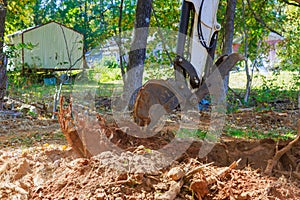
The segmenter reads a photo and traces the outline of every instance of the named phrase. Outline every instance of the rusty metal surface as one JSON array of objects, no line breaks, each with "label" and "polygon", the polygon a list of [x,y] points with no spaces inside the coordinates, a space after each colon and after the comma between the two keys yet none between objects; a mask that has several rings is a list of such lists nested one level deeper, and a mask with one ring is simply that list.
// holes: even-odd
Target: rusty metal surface
[{"label": "rusty metal surface", "polygon": [[[150,111],[152,106],[156,105],[160,105],[164,108],[159,108],[161,109],[165,109],[166,112],[170,112],[178,106],[179,104],[178,100],[174,93],[167,87],[164,85],[166,84],[162,83],[166,81],[162,80],[157,80],[155,81],[150,81],[145,84],[139,91],[135,102],[133,116],[134,114],[134,119],[137,124],[141,126],[145,126],[150,124],[151,120],[159,120],[157,119],[161,116],[155,116],[151,115]],[[153,113],[162,113],[161,110],[158,112],[153,111],[155,112]]]}]

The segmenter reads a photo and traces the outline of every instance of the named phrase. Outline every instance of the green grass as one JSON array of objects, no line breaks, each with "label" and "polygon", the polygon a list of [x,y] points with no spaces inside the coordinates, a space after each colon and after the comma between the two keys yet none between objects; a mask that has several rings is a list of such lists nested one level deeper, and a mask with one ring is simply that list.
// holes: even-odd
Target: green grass
[{"label": "green grass", "polygon": [[[289,100],[294,106],[295,109],[298,105],[299,91],[300,87],[296,84],[297,80],[294,79],[295,73],[287,72],[281,72],[281,75],[276,75],[270,74],[265,77],[255,73],[252,83],[252,87],[250,101],[248,104],[243,104],[243,106],[250,107],[255,107],[259,110],[269,109],[273,109],[273,103],[279,100]],[[103,67],[92,70],[88,70],[86,76],[81,80],[76,80],[73,85],[63,85],[62,90],[62,95],[68,96],[71,93],[76,94],[87,91],[96,96],[108,97],[112,96],[114,92],[118,91],[118,95],[122,90],[123,82],[120,75],[121,73],[119,68],[107,68]],[[26,87],[25,80],[18,78],[18,80],[7,89],[12,97],[17,97],[27,103],[31,103],[37,101],[44,101],[52,104],[54,95],[56,90],[55,86],[46,86],[42,84],[32,84],[28,87]],[[291,130],[283,130],[284,134],[280,133],[276,130],[272,130],[265,132],[248,128],[244,130],[244,129],[225,128],[225,135],[241,138],[254,138],[259,139],[263,138],[284,139],[290,139],[294,137],[295,132]],[[230,87],[243,98],[244,91],[246,84],[246,80],[245,71],[230,74]],[[176,133],[179,138],[192,137],[201,139],[205,138],[211,140],[215,140],[216,139],[214,135],[202,130],[191,130],[183,129]],[[172,76],[168,73],[170,69],[161,70],[158,68],[146,69],[146,73],[145,80],[156,77],[165,79],[168,76]],[[229,92],[228,101],[229,99],[229,109],[233,112],[239,108],[240,104],[237,100],[236,96]]]},{"label": "green grass", "polygon": [[[246,139],[272,139],[276,141],[279,140],[290,140],[295,138],[296,136],[296,131],[294,130],[286,130],[283,134],[282,131],[274,130],[265,131],[265,132],[257,130],[249,129],[250,128],[245,129],[226,127],[225,127],[223,131],[223,135],[235,138]],[[192,138],[201,140],[204,139],[208,140],[212,142],[216,142],[220,136],[219,134],[210,133],[206,130],[192,129],[181,129],[175,132],[176,137],[183,138]]]},{"label": "green grass", "polygon": [[181,138],[192,138],[201,139],[199,140],[205,139],[209,141],[214,142],[218,141],[218,139],[220,135],[217,133],[210,132],[206,130],[194,129],[189,129],[183,128],[175,132],[176,137]]},{"label": "green grass", "polygon": [[287,106],[291,107],[288,109],[296,109],[298,104],[298,99],[300,95],[299,79],[297,79],[297,73],[288,72],[284,71],[277,75],[270,73],[266,76],[261,75],[256,73],[253,78],[251,91],[249,101],[245,104],[244,99],[246,84],[246,78],[244,70],[243,72],[231,73],[230,78],[230,82],[229,86],[234,90],[235,94],[230,90],[228,94],[228,98],[229,112],[233,112],[239,108],[241,104],[247,107],[256,107],[257,110],[281,110],[281,108],[278,102],[285,102],[285,107],[282,107],[283,111]]},{"label": "green grass", "polygon": [[277,130],[270,130],[266,132],[250,129],[244,129],[244,130],[237,128],[226,127],[224,131],[224,134],[227,136],[238,138],[249,139],[266,139],[281,140],[285,140],[294,139],[296,135],[296,131],[292,130],[288,130],[287,132],[283,133],[281,133]]}]

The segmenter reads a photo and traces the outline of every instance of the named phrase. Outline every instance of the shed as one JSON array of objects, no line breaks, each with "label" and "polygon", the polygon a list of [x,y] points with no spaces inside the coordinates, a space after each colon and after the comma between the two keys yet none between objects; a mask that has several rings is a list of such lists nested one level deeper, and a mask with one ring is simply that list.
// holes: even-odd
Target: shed
[{"label": "shed", "polygon": [[26,44],[31,44],[35,46],[31,49],[22,47],[19,51],[16,58],[14,58],[10,61],[12,64],[13,68],[18,64],[22,66],[22,69],[27,68],[34,68],[38,70],[68,70],[72,65],[72,69],[82,69],[84,66],[84,36],[80,33],[59,23],[55,22],[50,22],[39,26],[33,27],[7,35],[11,45],[16,45],[21,43]]}]

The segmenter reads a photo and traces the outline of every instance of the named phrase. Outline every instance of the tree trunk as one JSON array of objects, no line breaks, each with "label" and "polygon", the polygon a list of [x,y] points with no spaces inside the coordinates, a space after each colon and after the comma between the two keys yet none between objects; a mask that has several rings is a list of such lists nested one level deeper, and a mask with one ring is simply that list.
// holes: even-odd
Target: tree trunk
[{"label": "tree trunk", "polygon": [[118,45],[119,53],[119,62],[121,70],[122,77],[124,77],[125,73],[124,65],[123,60],[123,55],[122,38],[122,26],[123,12],[123,8],[124,0],[121,0],[119,10],[119,16],[118,27],[119,31],[118,36],[119,36],[117,40],[118,40],[117,45]]},{"label": "tree trunk", "polygon": [[[244,102],[247,103],[249,99],[250,95],[251,87],[252,78],[249,71],[249,67],[247,55],[248,53],[248,37],[246,24],[245,22],[243,26],[244,34],[243,32],[244,44],[245,42],[244,47],[245,65],[245,69],[247,81],[246,86],[246,90],[244,98]],[[245,15],[245,5],[244,0],[242,0],[242,6],[243,10],[242,15],[243,15],[243,19],[246,20]]]},{"label": "tree trunk", "polygon": [[3,100],[6,93],[7,78],[6,71],[6,62],[5,55],[3,51],[4,43],[5,22],[6,12],[6,8],[7,4],[6,0],[5,0],[0,3],[0,110],[4,109],[3,108]]},{"label": "tree trunk", "polygon": [[134,91],[142,86],[143,75],[144,69],[144,63],[146,56],[146,47],[150,21],[152,4],[152,0],[138,0],[136,10],[136,14],[135,25],[131,47],[129,54],[129,64],[124,78],[125,82],[124,88],[125,94],[129,93],[125,91]]},{"label": "tree trunk", "polygon": [[[223,55],[227,54],[228,55],[232,53],[232,48],[234,32],[234,22],[235,12],[237,0],[227,0],[227,6],[226,10],[225,21],[224,32],[225,32],[223,48],[222,53]],[[228,90],[229,79],[229,75],[226,75],[224,79],[224,85],[225,95],[227,94]],[[226,98],[226,96],[222,97],[221,98],[225,100]]]}]

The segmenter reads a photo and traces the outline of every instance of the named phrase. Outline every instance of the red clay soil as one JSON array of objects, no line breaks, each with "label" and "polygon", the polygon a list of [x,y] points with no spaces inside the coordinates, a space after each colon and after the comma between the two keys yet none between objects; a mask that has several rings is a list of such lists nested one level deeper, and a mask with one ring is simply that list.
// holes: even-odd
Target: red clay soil
[{"label": "red clay soil", "polygon": [[217,167],[211,164],[205,165],[196,159],[189,159],[184,162],[173,162],[171,166],[160,169],[159,164],[154,162],[149,162],[149,158],[155,156],[159,161],[160,153],[153,150],[150,151],[143,147],[139,147],[136,152],[124,152],[120,155],[113,152],[104,152],[89,159],[80,158],[76,158],[71,150],[62,150],[60,146],[54,147],[49,146],[42,148],[33,148],[20,151],[12,151],[9,153],[1,150],[0,163],[0,199],[121,199],[225,199],[287,199],[294,200],[300,198],[299,182],[295,182],[288,176],[282,176],[278,178],[262,176],[259,171],[247,167],[239,170],[233,168],[223,167]]},{"label": "red clay soil", "polygon": [[[288,141],[276,142],[268,139],[260,140],[246,140],[227,138],[222,138],[205,158],[199,159],[198,152],[201,147],[202,142],[194,142],[182,156],[175,160],[169,160],[158,150],[174,139],[172,125],[150,138],[138,139],[125,133],[111,123],[102,125],[111,128],[101,134],[123,150],[122,152],[106,149],[99,154],[88,158],[78,158],[75,151],[62,145],[53,145],[49,139],[45,145],[37,143],[32,148],[20,147],[13,149],[5,148],[0,151],[0,199],[100,199],[115,199],[119,200],[126,199],[202,199],[206,200],[213,199],[232,199],[243,200],[252,199],[291,200],[300,199],[300,166],[299,162],[300,154],[300,144],[295,144],[293,148],[283,155],[274,169],[272,176],[262,175],[268,160],[273,157],[277,148],[281,149],[288,144]],[[254,123],[253,117],[259,120],[266,121],[271,120],[273,124],[286,123],[287,116],[274,113],[255,114],[251,117],[246,117],[240,114],[228,116],[230,122],[237,122],[239,126]],[[37,129],[46,126],[59,128],[52,122],[41,122],[37,120],[28,122]],[[13,124],[11,120],[9,124],[3,124],[8,130]],[[54,131],[54,129],[40,129],[44,132]],[[8,143],[4,142],[1,147],[7,147]],[[260,124],[252,125],[258,127],[266,126]],[[29,130],[19,134],[28,134]],[[5,138],[3,131],[1,141]],[[13,132],[7,138],[13,137]]]}]

